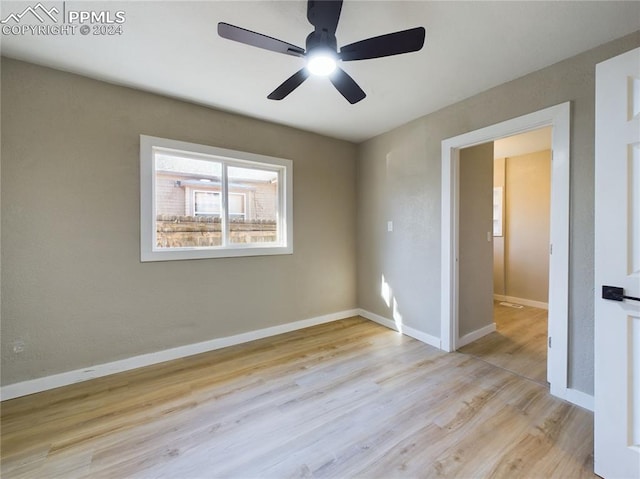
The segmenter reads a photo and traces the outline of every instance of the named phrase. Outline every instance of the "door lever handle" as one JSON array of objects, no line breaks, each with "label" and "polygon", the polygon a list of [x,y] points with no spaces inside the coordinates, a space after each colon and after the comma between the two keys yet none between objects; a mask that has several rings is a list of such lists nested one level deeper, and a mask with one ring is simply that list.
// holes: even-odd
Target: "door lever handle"
[{"label": "door lever handle", "polygon": [[624,289],[620,287],[611,286],[607,286],[603,285],[602,288],[602,298],[604,299],[616,301],[622,301],[625,299],[637,301],[640,301],[640,298],[638,297],[624,295]]}]

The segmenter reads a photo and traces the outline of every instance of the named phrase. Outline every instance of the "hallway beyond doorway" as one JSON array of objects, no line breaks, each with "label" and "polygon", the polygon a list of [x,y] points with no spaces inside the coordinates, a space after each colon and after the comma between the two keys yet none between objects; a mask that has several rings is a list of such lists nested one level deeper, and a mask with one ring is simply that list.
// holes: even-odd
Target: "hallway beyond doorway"
[{"label": "hallway beyond doorway", "polygon": [[496,324],[496,331],[478,340],[459,349],[461,353],[467,354],[541,384],[547,385],[547,372],[546,368],[547,360],[547,310],[524,306],[520,309],[501,305],[499,301],[494,301],[494,320]]}]

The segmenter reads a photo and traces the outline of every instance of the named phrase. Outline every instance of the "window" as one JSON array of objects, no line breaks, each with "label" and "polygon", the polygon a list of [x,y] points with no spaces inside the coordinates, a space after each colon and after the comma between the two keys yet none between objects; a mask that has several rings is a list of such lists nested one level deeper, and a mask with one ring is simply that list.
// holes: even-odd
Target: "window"
[{"label": "window", "polygon": [[[193,194],[194,216],[221,216],[221,201],[219,192],[193,190]],[[246,195],[241,193],[229,193],[228,197],[229,213],[229,218],[246,219]]]},{"label": "window", "polygon": [[229,214],[231,218],[246,219],[245,209],[246,207],[246,195],[239,193],[229,193]]},{"label": "window", "polygon": [[203,215],[220,217],[222,210],[221,205],[220,192],[197,191],[193,191],[194,215],[199,216]]},{"label": "window", "polygon": [[141,177],[141,261],[152,261],[283,254],[292,254],[292,162],[288,160],[141,135],[140,151]]}]

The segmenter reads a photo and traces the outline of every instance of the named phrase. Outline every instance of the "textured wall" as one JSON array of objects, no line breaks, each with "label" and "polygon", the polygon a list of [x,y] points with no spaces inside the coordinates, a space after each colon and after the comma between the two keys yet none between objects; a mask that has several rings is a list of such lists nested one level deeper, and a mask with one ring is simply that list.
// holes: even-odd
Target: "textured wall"
[{"label": "textured wall", "polygon": [[506,159],[506,173],[505,258],[505,281],[506,295],[509,296],[547,303],[548,299],[550,218],[551,176],[551,151],[548,150]]},{"label": "textured wall", "polygon": [[[8,384],[174,347],[300,320],[356,307],[355,274],[355,145],[288,128],[4,58],[2,66],[2,382]],[[139,237],[139,134],[156,136],[292,159],[294,166],[294,255],[141,263]],[[18,338],[26,343],[24,353],[13,354],[12,345]]]},{"label": "textured wall", "polygon": [[[550,211],[550,168],[551,150],[544,150],[505,158],[496,158],[494,162],[494,186],[503,186],[503,236],[494,237],[494,250],[493,281],[495,294],[548,303],[549,257]],[[506,176],[509,180],[505,186]]]},{"label": "textured wall", "polygon": [[[362,308],[390,318],[392,313],[380,296],[380,276],[385,274],[402,310],[405,324],[434,336],[440,335],[441,140],[568,101],[572,101],[571,146],[571,247],[570,251],[569,386],[593,394],[593,286],[594,120],[595,64],[640,45],[640,31],[630,35],[502,85],[421,118],[363,143],[359,148],[358,175],[358,300]],[[394,220],[394,233],[386,233],[387,220]]]}]

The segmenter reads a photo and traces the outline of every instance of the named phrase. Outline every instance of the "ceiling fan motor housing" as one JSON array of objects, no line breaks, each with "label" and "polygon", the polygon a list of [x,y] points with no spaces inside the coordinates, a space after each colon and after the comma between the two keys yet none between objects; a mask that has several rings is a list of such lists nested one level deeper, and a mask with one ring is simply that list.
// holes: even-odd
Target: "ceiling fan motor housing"
[{"label": "ceiling fan motor housing", "polygon": [[320,31],[316,30],[308,35],[306,39],[306,54],[308,55],[316,49],[328,50],[335,54],[337,51],[337,40],[335,34],[330,34],[325,30]]}]

